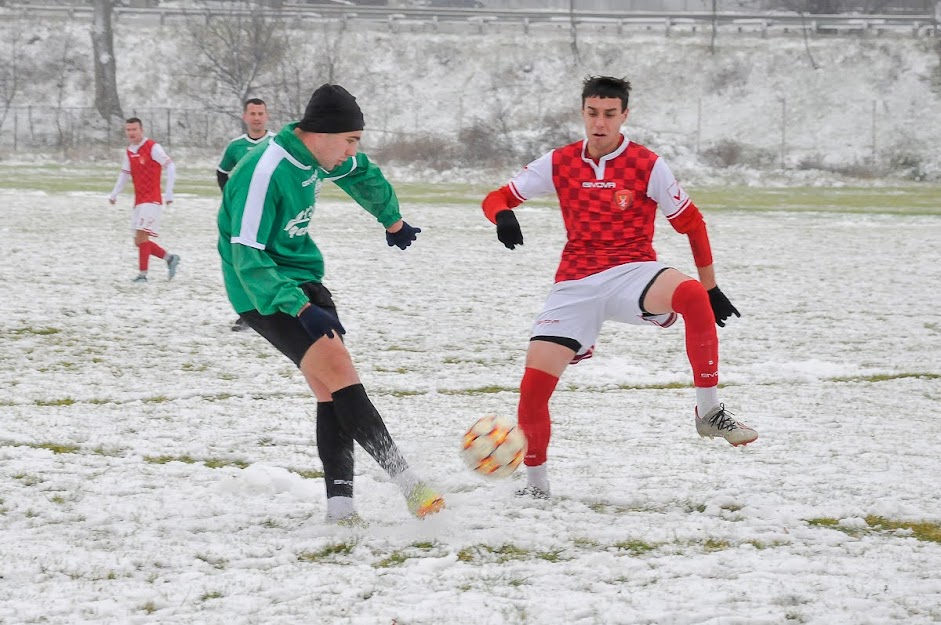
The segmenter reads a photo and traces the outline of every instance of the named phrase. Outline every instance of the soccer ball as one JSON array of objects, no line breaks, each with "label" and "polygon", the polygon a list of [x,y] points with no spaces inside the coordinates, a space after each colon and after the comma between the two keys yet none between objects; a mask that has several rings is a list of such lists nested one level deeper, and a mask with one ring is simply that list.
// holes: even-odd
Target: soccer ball
[{"label": "soccer ball", "polygon": [[490,415],[481,418],[468,429],[463,438],[461,454],[466,465],[472,470],[487,477],[504,478],[512,474],[524,459],[527,448],[526,436],[517,425],[504,417]]}]

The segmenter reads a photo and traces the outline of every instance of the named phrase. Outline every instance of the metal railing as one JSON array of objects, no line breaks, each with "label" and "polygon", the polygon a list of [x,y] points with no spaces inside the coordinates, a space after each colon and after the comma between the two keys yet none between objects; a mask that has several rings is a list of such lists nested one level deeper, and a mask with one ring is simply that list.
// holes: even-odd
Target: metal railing
[{"label": "metal railing", "polygon": [[[894,14],[860,14],[814,15],[774,12],[636,11],[587,11],[492,9],[322,5],[286,4],[278,9],[252,10],[265,17],[298,20],[352,20],[383,24],[392,28],[404,24],[419,24],[432,28],[448,25],[474,29],[511,27],[524,29],[558,26],[570,27],[572,23],[587,28],[664,30],[665,34],[675,30],[691,29],[699,31],[714,26],[735,32],[808,32],[824,35],[849,35],[895,33],[914,36],[938,36],[941,32],[938,16],[933,14],[900,15]],[[88,5],[51,5],[13,2],[5,9],[0,8],[0,17],[66,17],[70,19],[91,19],[94,10]],[[176,20],[205,19],[210,10],[183,7],[157,6],[153,7],[115,7],[114,16],[117,21],[129,19],[150,19],[163,23]],[[230,7],[217,11],[229,15],[239,12],[239,8]]]}]

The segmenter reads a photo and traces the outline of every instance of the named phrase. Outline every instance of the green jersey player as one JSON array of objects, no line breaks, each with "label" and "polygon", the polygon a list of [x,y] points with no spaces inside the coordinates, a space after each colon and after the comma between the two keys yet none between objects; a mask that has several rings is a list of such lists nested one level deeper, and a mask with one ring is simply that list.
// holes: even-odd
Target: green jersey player
[{"label": "green jersey player", "polygon": [[402,220],[395,192],[376,165],[357,150],[364,126],[363,115],[354,97],[339,85],[324,84],[313,93],[301,122],[290,123],[264,145],[250,151],[237,165],[225,187],[218,219],[220,255],[228,299],[247,324],[297,364],[317,399],[317,441],[326,485],[328,522],[358,523],[353,501],[353,441],[359,442],[401,488],[411,513],[422,518],[444,507],[443,497],[413,473],[366,393],[342,339],[345,332],[330,293],[322,283],[324,271],[323,255],[309,233],[319,188],[324,180],[331,180],[373,216],[386,230],[387,244],[405,250],[421,231]]}]

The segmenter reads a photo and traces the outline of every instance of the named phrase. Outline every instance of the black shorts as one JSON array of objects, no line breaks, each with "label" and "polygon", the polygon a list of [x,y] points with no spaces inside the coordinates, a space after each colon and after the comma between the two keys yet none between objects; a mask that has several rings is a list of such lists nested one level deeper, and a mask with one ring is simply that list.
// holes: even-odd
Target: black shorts
[{"label": "black shorts", "polygon": [[[313,340],[296,317],[280,312],[270,315],[262,315],[256,309],[241,313],[241,317],[250,327],[261,335],[298,366],[309,348],[313,344]],[[338,316],[330,291],[320,283],[310,282],[299,285],[309,299],[312,304],[328,310]]]}]

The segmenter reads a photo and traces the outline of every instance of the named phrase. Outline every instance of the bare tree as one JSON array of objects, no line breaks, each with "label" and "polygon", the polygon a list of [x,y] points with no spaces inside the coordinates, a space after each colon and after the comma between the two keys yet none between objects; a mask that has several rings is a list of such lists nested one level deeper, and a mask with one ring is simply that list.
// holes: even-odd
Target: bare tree
[{"label": "bare tree", "polygon": [[94,0],[92,29],[91,34],[93,46],[93,60],[95,71],[95,106],[101,117],[110,122],[115,118],[122,121],[123,115],[117,88],[116,67],[113,42],[112,16],[114,6],[113,0]]},{"label": "bare tree", "polygon": [[187,44],[194,54],[187,60],[184,71],[185,75],[198,80],[200,90],[193,95],[209,109],[229,114],[239,110],[245,100],[258,92],[272,89],[277,83],[277,74],[288,48],[283,21],[277,12],[267,8],[263,2],[245,0],[226,3],[224,8],[204,6],[202,20],[189,20]]},{"label": "bare tree", "polygon": [[70,78],[81,73],[81,64],[75,54],[73,37],[69,31],[65,31],[59,39],[61,47],[59,56],[50,63],[50,68],[54,73],[54,80],[56,92],[56,113],[55,122],[59,140],[59,145],[65,148],[70,147],[74,142],[74,123],[69,124],[69,128],[62,128],[63,104],[68,91]]},{"label": "bare tree", "polygon": [[712,27],[711,31],[710,46],[710,53],[714,55],[716,51],[715,42],[716,44],[718,21],[718,0],[712,0],[712,7],[711,14],[712,18],[711,23]]},{"label": "bare tree", "polygon": [[0,113],[0,128],[2,128],[13,102],[21,89],[22,83],[21,68],[23,57],[23,44],[20,34],[20,29],[14,28],[10,37],[5,43],[8,50],[8,54],[4,63],[0,63],[0,105],[2,109]]},{"label": "bare tree", "polygon": [[[313,89],[322,82],[337,83],[343,70],[341,64],[343,58],[342,45],[348,25],[347,20],[340,20],[334,25],[327,21],[322,22],[322,36],[315,42],[313,54],[286,54],[277,69],[278,80],[273,89],[273,100],[277,107],[294,115],[302,114]],[[304,47],[286,34],[285,39],[290,49],[299,50]]]},{"label": "bare tree", "polygon": [[580,63],[580,55],[578,47],[577,32],[577,23],[575,9],[575,0],[570,0],[569,5],[570,30],[571,36],[571,47],[574,60],[576,64]]}]

